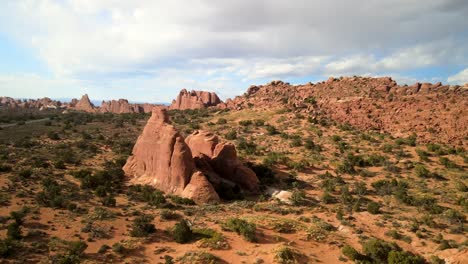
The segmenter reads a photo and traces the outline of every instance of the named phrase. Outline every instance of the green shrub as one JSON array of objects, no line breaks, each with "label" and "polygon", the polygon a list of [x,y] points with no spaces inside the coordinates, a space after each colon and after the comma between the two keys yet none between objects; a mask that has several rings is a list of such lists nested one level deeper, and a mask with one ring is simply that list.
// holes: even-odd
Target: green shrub
[{"label": "green shrub", "polygon": [[169,196],[170,200],[176,204],[185,205],[195,205],[195,202],[191,199],[178,196],[174,195],[170,195],[172,196]]},{"label": "green shrub", "polygon": [[252,123],[252,120],[241,120],[240,122],[239,120],[239,125],[243,126],[247,126],[252,125],[253,121]]},{"label": "green shrub", "polygon": [[172,235],[175,241],[182,244],[191,241],[193,237],[193,233],[188,223],[185,219],[183,219],[175,225],[172,231]]},{"label": "green shrub", "polygon": [[219,118],[217,121],[217,124],[222,125],[222,124],[226,124],[227,122],[227,120],[223,118]]},{"label": "green shrub", "polygon": [[417,176],[423,178],[427,178],[431,177],[431,173],[430,172],[424,165],[418,164],[414,166],[414,168]]},{"label": "green shrub", "polygon": [[379,203],[375,202],[372,202],[368,203],[367,207],[367,211],[372,214],[379,214],[380,212],[381,205]]},{"label": "green shrub", "polygon": [[4,258],[12,256],[15,252],[18,246],[18,243],[15,241],[11,239],[0,239],[0,257]]},{"label": "green shrub", "polygon": [[269,135],[274,135],[279,134],[279,132],[275,127],[271,125],[267,125],[266,128],[268,136]]},{"label": "green shrub", "polygon": [[387,262],[389,264],[424,264],[427,262],[420,256],[416,256],[410,253],[403,251],[395,251],[393,250],[389,252]]},{"label": "green shrub", "polygon": [[234,130],[229,131],[227,134],[226,132],[225,138],[228,140],[233,140],[237,139],[237,132]]},{"label": "green shrub", "polygon": [[131,227],[130,234],[133,237],[146,237],[154,233],[155,233],[156,229],[154,225],[152,222],[154,218],[153,216],[149,215],[142,215],[137,217],[136,217],[133,222]]},{"label": "green shrub", "polygon": [[22,238],[21,225],[16,222],[12,222],[14,223],[10,223],[7,227],[7,238],[13,240],[18,240]]},{"label": "green shrub", "polygon": [[401,251],[400,247],[396,244],[373,238],[371,238],[365,242],[363,246],[363,250],[364,254],[379,262],[380,263],[386,263],[388,258],[389,253],[393,250],[397,251]]},{"label": "green shrub", "polygon": [[242,219],[236,218],[231,218],[227,220],[227,221],[223,226],[224,229],[235,232],[238,234],[242,235],[247,241],[252,242],[256,242],[257,238],[256,237],[256,228],[255,224],[247,222],[247,221]]},{"label": "green shrub", "polygon": [[352,247],[348,245],[345,245],[342,249],[342,254],[348,258],[349,259],[353,261],[358,260],[360,258],[360,254],[357,250]]},{"label": "green shrub", "polygon": [[283,264],[289,264],[296,263],[296,257],[297,253],[292,249],[288,247],[282,247],[276,251],[275,259],[278,263]]},{"label": "green shrub", "polygon": [[160,218],[163,220],[175,220],[180,218],[181,217],[177,212],[167,209],[162,209],[160,213]]}]

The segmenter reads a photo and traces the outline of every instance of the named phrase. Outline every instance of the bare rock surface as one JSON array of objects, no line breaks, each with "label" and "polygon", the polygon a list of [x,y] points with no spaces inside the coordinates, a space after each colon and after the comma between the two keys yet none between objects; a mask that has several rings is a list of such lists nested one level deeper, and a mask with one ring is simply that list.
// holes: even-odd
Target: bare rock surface
[{"label": "bare rock surface", "polygon": [[196,132],[185,139],[179,133],[170,123],[166,109],[160,108],[154,108],[152,115],[135,145],[132,154],[123,168],[125,174],[131,178],[131,182],[135,184],[147,184],[155,187],[167,193],[175,194],[192,199],[198,203],[212,202],[221,200],[216,190],[226,190],[226,188],[241,188],[251,192],[258,192],[258,180],[255,173],[241,163],[237,156],[234,146],[227,143],[221,143],[217,136],[205,131]]},{"label": "bare rock surface", "polygon": [[189,92],[185,89],[182,89],[176,99],[174,99],[169,109],[176,110],[198,109],[207,107],[216,106],[221,103],[222,103],[218,96],[214,92],[200,91],[195,91],[193,90]]},{"label": "bare rock surface", "polygon": [[74,109],[80,111],[88,112],[93,113],[91,112],[96,112],[95,106],[92,104],[87,94],[84,94],[81,99],[74,105],[73,106]]},{"label": "bare rock surface", "polygon": [[297,112],[307,113],[311,118],[328,117],[340,123],[347,123],[356,128],[365,131],[373,130],[390,134],[397,137],[405,137],[415,133],[421,143],[437,142],[457,146],[466,146],[468,142],[464,139],[468,138],[468,92],[467,85],[461,86],[456,85],[452,86],[435,83],[416,83],[410,86],[399,85],[390,77],[373,78],[369,77],[347,77],[335,78],[331,77],[326,81],[315,84],[293,85],[279,81],[273,81],[265,85],[251,86],[244,95],[226,101],[226,108],[237,110],[253,107],[258,109],[289,108]]}]

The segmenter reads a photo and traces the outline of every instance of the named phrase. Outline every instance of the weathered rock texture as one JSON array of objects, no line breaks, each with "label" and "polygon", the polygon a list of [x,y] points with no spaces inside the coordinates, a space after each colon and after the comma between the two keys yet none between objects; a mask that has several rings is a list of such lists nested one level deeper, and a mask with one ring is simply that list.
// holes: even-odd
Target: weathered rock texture
[{"label": "weathered rock texture", "polygon": [[61,109],[67,107],[59,101],[56,101],[46,97],[39,99],[30,99],[24,100],[16,99],[9,97],[0,97],[0,109],[9,110],[14,110],[12,111],[18,110],[35,109],[39,110],[54,109]]},{"label": "weathered rock texture", "polygon": [[218,201],[220,195],[215,191],[229,188],[241,188],[254,192],[258,190],[258,180],[255,174],[249,169],[243,166],[237,158],[234,146],[225,143],[221,143],[217,137],[206,132],[197,132],[188,137],[186,141],[170,123],[166,110],[161,108],[154,108],[152,115],[135,145],[131,156],[127,161],[123,169],[127,176],[131,176],[131,182],[138,184],[146,184],[151,185],[167,193],[175,194],[190,198],[199,203]]},{"label": "weathered rock texture", "polygon": [[80,111],[89,112],[91,113],[96,112],[96,108],[95,107],[91,102],[87,94],[86,94],[82,96],[82,97],[75,105],[73,100],[72,103],[69,105],[74,109]]},{"label": "weathered rock texture", "polygon": [[171,103],[170,109],[176,110],[197,109],[213,106],[217,106],[218,104],[222,103],[218,96],[214,92],[200,91],[190,91],[190,92],[185,89],[182,89],[176,99]]},{"label": "weathered rock texture", "polygon": [[231,109],[242,109],[252,107],[266,109],[288,107],[298,112],[303,112],[315,118],[324,116],[341,123],[347,123],[361,130],[375,130],[391,134],[398,137],[410,135],[415,132],[419,141],[424,143],[431,142],[438,142],[453,145],[467,146],[468,132],[468,85],[460,86],[450,86],[441,84],[417,83],[411,86],[399,86],[393,79],[386,77],[379,78],[359,77],[343,77],[338,79],[331,78],[324,82],[294,86],[280,81],[274,81],[266,85],[256,86],[251,86],[244,96],[240,96],[226,101],[226,106]]},{"label": "weathered rock texture", "polygon": [[131,104],[125,99],[118,99],[120,100],[103,101],[99,109],[99,112],[104,113],[118,113],[116,114],[125,113],[148,113],[152,111],[152,108],[156,106],[157,105],[149,104]]}]

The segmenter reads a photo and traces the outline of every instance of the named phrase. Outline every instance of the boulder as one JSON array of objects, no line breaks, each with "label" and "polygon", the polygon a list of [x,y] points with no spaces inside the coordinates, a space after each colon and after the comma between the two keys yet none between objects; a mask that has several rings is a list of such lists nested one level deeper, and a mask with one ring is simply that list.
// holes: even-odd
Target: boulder
[{"label": "boulder", "polygon": [[201,172],[197,171],[192,176],[189,183],[185,188],[182,193],[183,197],[189,198],[199,204],[202,203],[207,203],[219,201],[220,199],[218,195],[212,185],[208,180],[205,175]]}]

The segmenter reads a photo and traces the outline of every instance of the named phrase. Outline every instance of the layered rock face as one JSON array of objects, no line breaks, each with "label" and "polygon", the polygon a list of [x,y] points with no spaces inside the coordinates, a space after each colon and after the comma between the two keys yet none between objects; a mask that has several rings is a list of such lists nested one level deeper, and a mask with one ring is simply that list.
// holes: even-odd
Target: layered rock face
[{"label": "layered rock face", "polygon": [[185,89],[182,89],[176,99],[171,103],[170,109],[175,110],[198,109],[212,106],[216,106],[221,103],[222,103],[218,96],[214,92],[198,91],[190,91],[190,92]]},{"label": "layered rock face", "polygon": [[344,77],[337,79],[332,77],[326,81],[313,84],[298,85],[294,86],[280,81],[274,81],[266,85],[256,86],[251,86],[246,94],[226,101],[227,107],[231,109],[243,109],[253,105],[255,108],[266,109],[288,107],[298,112],[303,112],[314,117],[326,116],[341,123],[347,123],[361,130],[375,130],[391,134],[397,137],[408,136],[415,132],[419,141],[424,143],[431,142],[436,142],[454,145],[466,146],[468,142],[464,139],[468,136],[468,85],[460,86],[450,86],[441,84],[419,83],[409,86],[399,86],[395,81],[388,77],[377,78],[361,77]]},{"label": "layered rock face", "polygon": [[[132,153],[123,169],[126,175],[131,177],[131,182],[137,184],[146,184],[151,185],[167,193],[175,194],[192,199],[198,203],[203,203],[221,200],[215,189],[225,188],[227,182],[236,187],[240,186],[250,191],[258,191],[258,180],[253,172],[244,167],[235,154],[224,155],[227,144],[220,143],[217,137],[204,132],[200,132],[187,138],[187,142],[170,123],[166,110],[162,108],[154,108],[152,115],[135,145]],[[203,167],[197,166],[199,164],[194,157],[202,159],[207,164]],[[218,169],[214,167],[225,166]],[[217,144],[212,146],[213,142]]]}]

